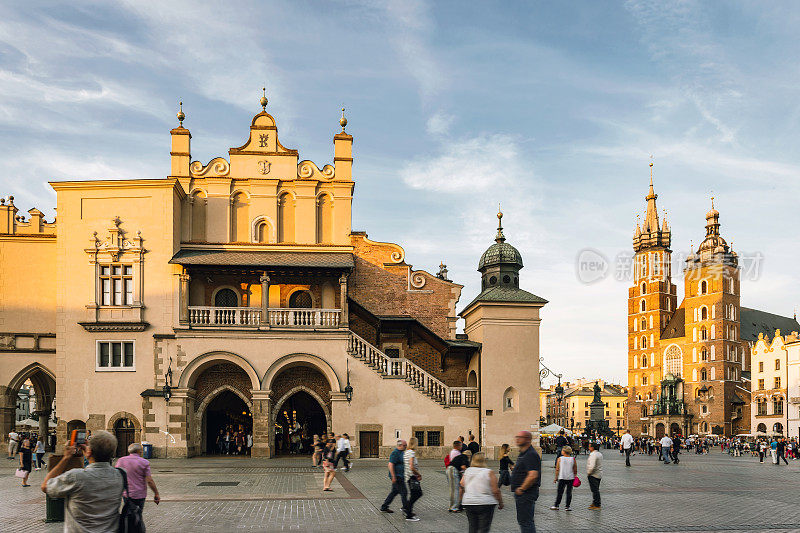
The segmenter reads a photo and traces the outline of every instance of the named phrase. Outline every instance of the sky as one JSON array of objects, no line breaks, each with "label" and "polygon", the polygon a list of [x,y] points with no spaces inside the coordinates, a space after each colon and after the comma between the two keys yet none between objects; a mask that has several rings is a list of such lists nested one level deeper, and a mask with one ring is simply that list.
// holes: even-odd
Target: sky
[{"label": "sky", "polygon": [[[401,243],[412,266],[435,273],[443,260],[452,279],[464,285],[458,311],[479,292],[478,257],[494,240],[498,204],[502,205],[505,236],[524,256],[520,286],[550,301],[542,310],[541,353],[545,364],[566,379],[597,378],[626,383],[627,262],[637,215],[644,215],[651,154],[659,209],[668,211],[676,259],[703,239],[705,216],[713,194],[725,237],[748,266],[742,274],[742,305],[790,316],[799,305],[797,228],[800,185],[800,61],[800,6],[792,2],[426,2],[421,0],[316,2],[49,2],[0,4],[0,151],[5,166],[0,178],[0,196],[13,195],[22,212],[35,206],[52,218],[55,197],[48,180],[158,178],[169,174],[169,129],[176,126],[177,101],[182,100],[192,138],[192,157],[205,163],[244,141],[264,85],[283,145],[320,164],[332,162],[332,140],[343,105],[355,140],[353,229],[367,231],[371,239]],[[678,259],[674,269],[680,301],[684,289]]]}]

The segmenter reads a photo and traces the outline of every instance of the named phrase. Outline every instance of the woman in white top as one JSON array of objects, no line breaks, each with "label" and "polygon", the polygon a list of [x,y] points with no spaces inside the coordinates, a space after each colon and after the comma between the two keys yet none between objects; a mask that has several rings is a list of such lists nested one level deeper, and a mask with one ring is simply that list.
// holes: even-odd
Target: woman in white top
[{"label": "woman in white top", "polygon": [[473,455],[470,465],[464,472],[460,483],[462,490],[462,504],[467,514],[469,525],[469,533],[484,533],[490,531],[495,507],[503,508],[503,502],[501,493],[499,489],[496,475],[487,465],[484,453],[478,452]]},{"label": "woman in white top", "polygon": [[572,457],[572,450],[570,446],[563,446],[561,456],[557,459],[554,483],[557,483],[557,497],[554,505],[549,509],[558,511],[565,488],[566,488],[566,511],[571,511],[570,503],[571,504],[573,484],[574,480],[577,475],[577,465],[574,457]]},{"label": "woman in white top", "polygon": [[422,495],[422,491],[420,482],[421,476],[418,467],[418,462],[416,456],[416,449],[419,442],[415,436],[409,439],[407,447],[403,454],[404,472],[408,489],[409,497],[407,501],[407,506],[404,510],[405,516],[407,521],[420,521],[413,511],[413,505]]}]

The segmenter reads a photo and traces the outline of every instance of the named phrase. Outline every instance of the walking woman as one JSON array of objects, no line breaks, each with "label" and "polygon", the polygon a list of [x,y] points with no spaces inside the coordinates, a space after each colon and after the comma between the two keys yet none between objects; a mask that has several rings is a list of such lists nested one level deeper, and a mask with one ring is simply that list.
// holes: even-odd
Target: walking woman
[{"label": "walking woman", "polygon": [[334,491],[330,487],[336,473],[334,465],[334,462],[336,454],[336,447],[334,442],[328,442],[323,452],[322,462],[324,473],[324,478],[323,491]]},{"label": "walking woman", "polygon": [[34,451],[36,462],[36,470],[40,470],[43,465],[43,458],[45,454],[45,446],[43,441],[41,437],[37,441]]},{"label": "walking woman", "polygon": [[496,507],[503,509],[503,499],[498,485],[498,481],[492,469],[488,468],[484,453],[480,452],[473,454],[469,468],[465,470],[460,483],[463,489],[462,504],[467,515],[469,526],[469,533],[486,533],[490,531],[494,513]]},{"label": "walking woman", "polygon": [[32,470],[32,453],[30,441],[27,437],[23,441],[19,451],[20,463],[19,469],[24,473],[22,480],[22,487],[29,487],[28,480],[29,475]]},{"label": "walking woman", "polygon": [[577,465],[572,453],[571,447],[567,446],[562,448],[562,455],[557,459],[554,483],[557,483],[557,497],[554,505],[549,509],[554,510],[559,510],[559,506],[561,502],[564,491],[566,488],[566,511],[571,511],[572,490],[574,481],[577,474]]},{"label": "walking woman", "polygon": [[500,451],[501,458],[500,459],[499,476],[498,487],[501,488],[505,485],[510,485],[510,471],[513,470],[514,462],[509,457],[509,444],[502,444]]},{"label": "walking woman", "polygon": [[312,466],[317,467],[321,466],[321,463],[324,445],[320,438],[316,433],[313,437],[313,441],[312,445],[313,449],[312,460]]},{"label": "walking woman", "polygon": [[415,436],[409,439],[407,447],[403,454],[404,470],[407,480],[409,495],[407,506],[404,510],[406,521],[419,521],[419,518],[413,513],[413,504],[422,497],[423,493],[421,487],[421,475],[418,468],[418,462],[416,456],[416,449],[418,444],[418,440]]}]

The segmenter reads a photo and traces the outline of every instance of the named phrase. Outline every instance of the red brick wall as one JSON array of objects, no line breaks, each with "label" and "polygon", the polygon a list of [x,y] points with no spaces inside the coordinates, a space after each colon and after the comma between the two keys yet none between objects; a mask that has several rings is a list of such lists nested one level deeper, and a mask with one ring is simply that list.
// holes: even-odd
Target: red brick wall
[{"label": "red brick wall", "polygon": [[286,369],[274,378],[271,387],[271,397],[273,402],[277,402],[289,391],[295,387],[302,385],[314,391],[325,403],[330,413],[330,395],[331,387],[324,375],[320,372],[312,368],[304,366],[297,366]]},{"label": "red brick wall", "polygon": [[195,386],[196,391],[195,400],[195,406],[199,406],[206,397],[213,391],[223,385],[229,385],[242,393],[249,401],[251,397],[252,382],[246,372],[237,365],[230,363],[219,363],[205,370],[197,379]]}]

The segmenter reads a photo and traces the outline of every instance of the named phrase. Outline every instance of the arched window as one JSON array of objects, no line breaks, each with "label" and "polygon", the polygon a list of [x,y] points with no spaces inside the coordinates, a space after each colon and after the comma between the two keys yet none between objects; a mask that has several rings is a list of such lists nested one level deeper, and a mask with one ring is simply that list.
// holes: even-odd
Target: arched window
[{"label": "arched window", "polygon": [[701,350],[701,361],[708,361],[708,351],[705,346]]},{"label": "arched window", "polygon": [[271,235],[269,223],[265,220],[261,220],[256,226],[255,233],[255,238],[256,242],[261,243],[269,243]]},{"label": "arched window", "polygon": [[505,391],[503,395],[503,411],[507,411],[518,412],[519,408],[518,391],[513,387],[508,387]]},{"label": "arched window", "polygon": [[206,237],[205,227],[206,225],[206,207],[207,201],[206,194],[202,191],[196,191],[192,194],[191,201],[191,213],[192,217],[191,226],[191,241],[205,241]]},{"label": "arched window", "polygon": [[245,194],[240,192],[235,194],[231,199],[230,204],[230,242],[250,242],[249,234],[250,230],[249,207],[249,199]]},{"label": "arched window", "polygon": [[642,299],[640,303],[640,311],[642,312],[646,311],[646,303],[644,299]]},{"label": "arched window", "polygon": [[647,338],[646,336],[642,336],[641,339],[641,347],[642,349],[646,349],[647,347]]},{"label": "arched window", "polygon": [[647,418],[648,414],[648,409],[646,405],[642,405],[641,408],[641,417],[643,418]]},{"label": "arched window", "polygon": [[708,332],[706,327],[704,326],[702,326],[700,330],[700,340],[707,340],[708,338]]},{"label": "arched window", "polygon": [[648,355],[644,354],[642,356],[642,368],[646,368],[648,364],[647,356]]},{"label": "arched window", "polygon": [[641,329],[642,331],[646,329],[647,329],[647,322],[646,318],[642,318],[641,321]]},{"label": "arched window", "polygon": [[648,392],[646,398],[649,401],[651,401],[653,396],[652,397],[652,392]]},{"label": "arched window", "polygon": [[701,320],[707,320],[708,318],[708,311],[707,307],[703,306],[701,309]]},{"label": "arched window", "polygon": [[701,381],[706,381],[707,379],[707,372],[705,368],[702,368],[700,372],[700,377]]},{"label": "arched window", "polygon": [[289,308],[311,308],[313,305],[313,300],[310,292],[308,291],[301,290],[295,292],[290,295],[289,302]]},{"label": "arched window", "polygon": [[288,193],[282,193],[278,200],[278,242],[295,242],[295,210],[293,197]]},{"label": "arched window", "polygon": [[781,434],[783,433],[783,427],[781,423],[779,422],[778,422],[774,424],[773,428],[773,432]]},{"label": "arched window", "polygon": [[664,358],[665,367],[664,369],[665,373],[671,373],[678,377],[682,375],[682,353],[680,349],[677,345],[673,344],[665,351]]},{"label": "arched window", "polygon": [[641,294],[646,294],[646,283],[643,282],[641,285]]},{"label": "arched window", "polygon": [[237,307],[239,303],[238,296],[236,292],[232,289],[228,288],[222,288],[216,292],[214,299],[214,305],[217,307]]},{"label": "arched window", "polygon": [[703,280],[705,281],[701,281],[700,286],[700,294],[706,294],[707,292],[708,284],[707,286],[707,281]]},{"label": "arched window", "polygon": [[781,397],[777,396],[773,398],[773,414],[776,415],[782,415],[783,413],[783,401]]},{"label": "arched window", "polygon": [[330,196],[324,194],[317,197],[316,220],[317,218],[316,239],[317,243],[330,243],[333,241],[332,230],[332,202]]}]

